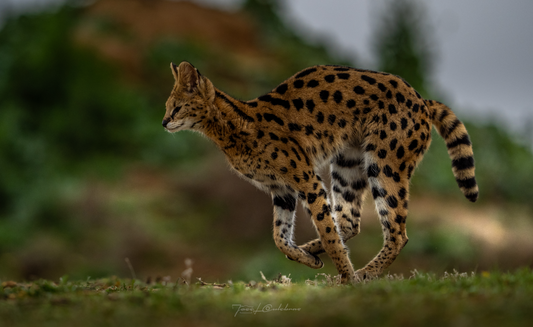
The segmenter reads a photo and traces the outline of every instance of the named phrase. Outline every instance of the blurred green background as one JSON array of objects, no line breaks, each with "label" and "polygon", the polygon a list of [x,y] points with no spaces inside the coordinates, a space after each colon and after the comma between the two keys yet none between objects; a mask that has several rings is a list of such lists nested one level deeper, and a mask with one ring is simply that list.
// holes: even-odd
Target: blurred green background
[{"label": "blurred green background", "polygon": [[[382,13],[374,29],[377,67],[362,67],[351,59],[327,49],[326,42],[308,41],[293,31],[280,17],[281,1],[246,0],[238,11],[226,12],[187,2],[100,0],[86,6],[73,1],[38,13],[12,14],[4,10],[0,36],[0,279],[57,278],[66,274],[75,280],[113,275],[128,277],[131,273],[124,259],[129,259],[138,278],[180,277],[187,258],[193,259],[193,276],[207,280],[258,279],[262,270],[268,278],[280,272],[297,280],[312,277],[318,272],[335,273],[328,259],[324,270],[316,271],[285,259],[271,240],[272,209],[269,196],[255,189],[231,173],[220,152],[207,139],[187,131],[171,135],[161,128],[164,105],[173,83],[169,62],[190,61],[219,88],[238,98],[251,99],[267,92],[298,70],[314,64],[340,64],[383,70],[402,76],[426,97],[447,102],[431,82],[435,59],[422,8],[407,0],[389,2],[395,9]],[[524,135],[511,133],[496,122],[463,119],[472,138],[477,166],[476,174],[480,187],[480,201],[474,205],[465,200],[455,183],[443,140],[435,133],[431,149],[413,178],[408,229],[411,241],[390,269],[392,273],[407,273],[412,269],[440,271],[451,270],[511,269],[532,265],[533,251],[532,191],[533,155]],[[365,206],[362,233],[349,243],[356,268],[365,264],[379,251],[383,240],[371,200]],[[298,211],[297,242],[302,243],[316,235],[304,211]]]}]

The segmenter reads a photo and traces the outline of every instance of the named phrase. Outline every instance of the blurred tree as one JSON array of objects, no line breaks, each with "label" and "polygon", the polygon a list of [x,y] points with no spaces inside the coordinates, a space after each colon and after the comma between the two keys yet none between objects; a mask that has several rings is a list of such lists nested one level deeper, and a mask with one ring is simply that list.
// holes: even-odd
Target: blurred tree
[{"label": "blurred tree", "polygon": [[277,58],[282,67],[275,76],[275,83],[270,87],[274,87],[287,77],[304,68],[315,65],[324,64],[329,64],[346,65],[351,66],[355,64],[353,59],[349,60],[346,56],[328,49],[328,44],[325,39],[321,42],[310,42],[303,37],[299,35],[285,23],[280,15],[284,9],[282,1],[276,0],[245,0],[242,6],[243,11],[252,16],[259,26],[259,30],[267,52],[274,54]]},{"label": "blurred tree", "polygon": [[420,1],[412,0],[386,0],[383,6],[374,28],[372,49],[377,59],[377,69],[400,76],[413,86],[423,97],[428,97],[431,91],[430,78],[435,60],[435,55],[430,33],[432,28],[428,22],[426,10]]}]

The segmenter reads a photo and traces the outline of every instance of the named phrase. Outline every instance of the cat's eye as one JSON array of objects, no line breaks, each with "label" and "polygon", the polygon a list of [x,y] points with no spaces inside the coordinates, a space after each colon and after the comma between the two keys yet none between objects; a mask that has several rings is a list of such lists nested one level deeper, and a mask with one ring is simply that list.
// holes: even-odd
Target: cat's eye
[{"label": "cat's eye", "polygon": [[174,108],[171,114],[171,117],[174,118],[174,115],[178,113],[182,106],[178,106]]}]

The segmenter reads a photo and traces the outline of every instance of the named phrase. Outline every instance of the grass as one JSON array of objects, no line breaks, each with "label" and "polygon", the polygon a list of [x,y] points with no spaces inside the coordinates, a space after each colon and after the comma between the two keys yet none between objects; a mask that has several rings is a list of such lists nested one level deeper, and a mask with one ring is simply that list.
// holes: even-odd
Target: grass
[{"label": "grass", "polygon": [[415,272],[409,277],[387,276],[367,283],[347,286],[339,285],[334,277],[322,274],[311,280],[300,283],[292,283],[289,277],[280,276],[274,280],[261,279],[257,282],[228,282],[224,284],[207,283],[203,281],[188,284],[181,278],[177,283],[163,280],[147,283],[132,279],[107,278],[98,280],[70,281],[64,276],[58,283],[46,280],[23,283],[3,280],[0,292],[0,326],[197,326],[281,326],[364,324],[374,326],[525,326],[533,321],[533,272],[529,269],[522,269],[512,273],[483,272],[479,274],[453,273],[442,276]]}]

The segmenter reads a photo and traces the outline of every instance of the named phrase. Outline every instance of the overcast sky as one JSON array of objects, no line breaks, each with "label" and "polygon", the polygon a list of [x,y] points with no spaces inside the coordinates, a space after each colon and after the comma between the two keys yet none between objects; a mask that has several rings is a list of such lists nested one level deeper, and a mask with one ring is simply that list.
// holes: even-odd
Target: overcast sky
[{"label": "overcast sky", "polygon": [[[421,0],[428,12],[428,20],[434,27],[435,44],[438,54],[434,79],[437,85],[450,99],[448,104],[461,115],[483,117],[493,114],[517,127],[522,127],[523,122],[533,118],[533,103],[531,99],[533,92],[533,0]],[[317,35],[328,40],[332,46],[348,55],[352,55],[364,66],[370,66],[373,62],[370,49],[371,32],[383,0],[284,0],[287,11],[284,14],[287,20],[298,27],[299,31],[312,37]],[[231,9],[241,0],[198,0]],[[17,4],[29,2],[45,4],[62,0],[0,0],[0,4],[8,2]]]}]

